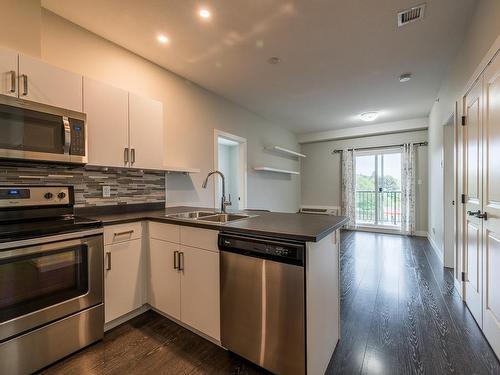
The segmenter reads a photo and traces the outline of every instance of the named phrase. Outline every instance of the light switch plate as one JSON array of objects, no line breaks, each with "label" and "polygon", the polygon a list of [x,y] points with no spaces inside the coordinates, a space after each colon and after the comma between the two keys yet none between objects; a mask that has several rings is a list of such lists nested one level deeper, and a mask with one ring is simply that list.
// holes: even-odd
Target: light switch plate
[{"label": "light switch plate", "polygon": [[109,186],[103,186],[102,189],[102,196],[103,198],[107,198],[111,197],[111,187]]}]

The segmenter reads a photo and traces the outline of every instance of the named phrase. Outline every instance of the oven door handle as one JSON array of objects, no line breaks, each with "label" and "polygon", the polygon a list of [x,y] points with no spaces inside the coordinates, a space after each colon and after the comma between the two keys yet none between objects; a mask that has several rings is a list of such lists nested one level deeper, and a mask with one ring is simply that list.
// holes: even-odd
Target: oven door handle
[{"label": "oven door handle", "polygon": [[66,249],[66,248],[80,246],[85,244],[85,240],[71,240],[58,243],[51,243],[23,248],[19,248],[11,250],[5,251],[0,252],[0,260],[4,260],[21,256],[36,254],[43,254],[43,253]]},{"label": "oven door handle", "polygon": [[63,116],[62,119],[63,122],[64,140],[63,150],[66,155],[70,153],[71,143],[71,129],[69,119],[67,116]]}]

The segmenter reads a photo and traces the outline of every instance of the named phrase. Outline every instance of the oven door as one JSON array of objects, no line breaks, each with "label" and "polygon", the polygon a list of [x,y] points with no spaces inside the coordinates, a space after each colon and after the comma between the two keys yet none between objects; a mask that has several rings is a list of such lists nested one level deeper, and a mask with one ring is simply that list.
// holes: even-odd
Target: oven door
[{"label": "oven door", "polygon": [[36,328],[103,302],[103,245],[102,234],[93,236],[48,243],[39,245],[0,250],[0,342],[29,330]]},{"label": "oven door", "polygon": [[85,115],[78,113],[58,108],[4,96],[0,96],[0,157],[13,159],[34,160],[69,163],[83,163],[87,161],[86,150]]}]

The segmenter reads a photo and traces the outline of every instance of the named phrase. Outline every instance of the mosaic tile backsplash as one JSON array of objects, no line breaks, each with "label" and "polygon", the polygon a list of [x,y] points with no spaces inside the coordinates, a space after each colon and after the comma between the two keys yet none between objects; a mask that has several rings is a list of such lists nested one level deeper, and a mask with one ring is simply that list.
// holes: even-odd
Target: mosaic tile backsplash
[{"label": "mosaic tile backsplash", "polygon": [[[105,169],[101,168],[75,167],[39,164],[0,164],[0,185],[73,185],[75,192],[75,206],[80,207],[163,202],[165,201],[165,172],[158,172],[109,168]],[[102,186],[111,186],[111,198],[102,198]]]}]

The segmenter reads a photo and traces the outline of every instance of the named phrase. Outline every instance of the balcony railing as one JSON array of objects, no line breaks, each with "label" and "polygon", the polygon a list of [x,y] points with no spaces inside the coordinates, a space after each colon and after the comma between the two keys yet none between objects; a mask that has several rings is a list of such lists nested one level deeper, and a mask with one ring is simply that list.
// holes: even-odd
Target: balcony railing
[{"label": "balcony railing", "polygon": [[386,191],[380,192],[365,190],[358,190],[356,193],[356,222],[369,224],[399,226],[401,223],[401,191]]}]

